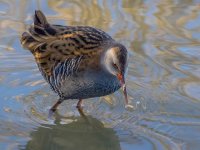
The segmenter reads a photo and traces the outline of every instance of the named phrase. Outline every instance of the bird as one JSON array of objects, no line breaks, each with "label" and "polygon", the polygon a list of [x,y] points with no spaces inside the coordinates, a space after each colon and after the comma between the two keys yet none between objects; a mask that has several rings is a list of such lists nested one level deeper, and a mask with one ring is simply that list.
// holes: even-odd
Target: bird
[{"label": "bird", "polygon": [[126,88],[125,80],[128,64],[128,52],[125,46],[116,41],[108,34],[102,30],[94,27],[86,26],[67,26],[50,24],[41,10],[36,10],[33,19],[34,23],[22,35],[20,40],[23,47],[29,50],[33,55],[40,71],[42,75],[52,89],[59,97],[56,103],[51,107],[50,111],[55,112],[57,108],[64,100],[73,99],[78,99],[77,108],[81,108],[83,99],[105,96],[113,93],[122,87],[125,99],[125,106],[129,106]]}]

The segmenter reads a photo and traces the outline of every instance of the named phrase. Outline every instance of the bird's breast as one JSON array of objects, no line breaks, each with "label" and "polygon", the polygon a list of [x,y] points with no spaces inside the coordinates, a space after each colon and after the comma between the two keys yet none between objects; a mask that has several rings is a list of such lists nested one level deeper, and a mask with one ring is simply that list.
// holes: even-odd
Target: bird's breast
[{"label": "bird's breast", "polygon": [[110,74],[103,71],[98,71],[100,72],[86,72],[81,75],[81,74],[68,77],[61,85],[61,92],[63,93],[64,97],[64,99],[82,99],[96,97],[102,96],[110,94],[114,92],[120,88],[120,84],[117,78],[114,76]]}]

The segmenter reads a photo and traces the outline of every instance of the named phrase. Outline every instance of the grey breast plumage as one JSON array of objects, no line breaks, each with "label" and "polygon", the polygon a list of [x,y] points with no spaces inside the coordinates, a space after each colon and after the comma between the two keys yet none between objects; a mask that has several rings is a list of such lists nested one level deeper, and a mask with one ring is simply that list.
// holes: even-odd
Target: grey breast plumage
[{"label": "grey breast plumage", "polygon": [[[115,41],[106,33],[102,30],[87,26],[71,26],[51,25],[48,23],[46,18],[41,11],[36,11],[34,18],[34,25],[30,27],[28,31],[23,33],[21,38],[21,42],[23,46],[31,51],[34,56],[40,70],[42,74],[53,90],[59,95],[61,99],[70,98],[75,98],[82,97],[86,98],[105,95],[115,91],[120,87],[116,78],[112,75],[107,72],[102,68],[100,63],[101,55],[110,44]],[[100,80],[101,76],[107,79],[105,83]],[[112,89],[109,89],[112,85]]]}]

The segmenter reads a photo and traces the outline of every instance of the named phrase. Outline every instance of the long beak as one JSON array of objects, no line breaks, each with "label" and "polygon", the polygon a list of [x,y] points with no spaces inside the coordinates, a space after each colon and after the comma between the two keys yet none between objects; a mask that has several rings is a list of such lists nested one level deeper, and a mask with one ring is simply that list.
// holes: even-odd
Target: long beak
[{"label": "long beak", "polygon": [[126,88],[125,80],[123,75],[121,74],[123,73],[119,73],[117,76],[118,80],[119,79],[121,86],[122,87],[125,99],[125,104],[128,105],[128,100]]}]

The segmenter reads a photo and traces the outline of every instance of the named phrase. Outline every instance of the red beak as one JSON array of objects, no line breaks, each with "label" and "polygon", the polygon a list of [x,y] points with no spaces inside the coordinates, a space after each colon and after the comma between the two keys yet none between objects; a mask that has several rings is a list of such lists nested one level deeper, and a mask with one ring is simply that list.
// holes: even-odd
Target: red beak
[{"label": "red beak", "polygon": [[125,99],[125,104],[128,105],[128,100],[126,88],[125,80],[123,75],[121,74],[123,73],[119,73],[117,76],[118,80],[119,79],[121,86],[122,87]]}]

